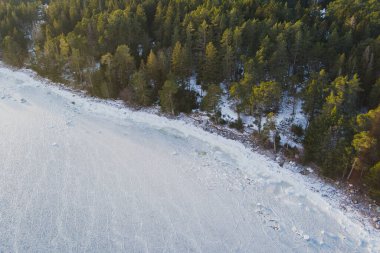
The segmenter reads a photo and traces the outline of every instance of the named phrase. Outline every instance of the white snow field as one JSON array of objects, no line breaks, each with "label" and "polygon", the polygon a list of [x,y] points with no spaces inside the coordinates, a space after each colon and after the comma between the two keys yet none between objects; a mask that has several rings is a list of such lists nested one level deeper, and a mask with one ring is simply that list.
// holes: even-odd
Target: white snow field
[{"label": "white snow field", "polygon": [[373,229],[335,207],[319,193],[311,191],[299,175],[279,167],[275,162],[246,148],[240,143],[211,134],[179,120],[171,120],[144,112],[134,112],[121,106],[119,102],[97,100],[60,88],[37,78],[32,72],[24,70],[14,71],[0,65],[0,252],[266,252],[380,252],[379,234]]}]

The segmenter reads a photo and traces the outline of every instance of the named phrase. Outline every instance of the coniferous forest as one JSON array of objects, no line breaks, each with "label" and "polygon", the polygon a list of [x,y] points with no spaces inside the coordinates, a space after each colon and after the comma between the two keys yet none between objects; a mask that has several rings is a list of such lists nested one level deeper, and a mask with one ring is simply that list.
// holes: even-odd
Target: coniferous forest
[{"label": "coniferous forest", "polygon": [[[49,79],[88,91],[92,95],[104,98],[121,98],[131,105],[144,106],[159,104],[162,110],[170,114],[189,113],[195,108],[212,113],[216,119],[220,114],[218,105],[222,91],[221,82],[235,104],[239,119],[234,125],[241,129],[240,114],[252,115],[258,128],[257,136],[264,135],[266,131],[261,127],[262,118],[267,118],[265,128],[276,127],[271,119],[279,109],[281,98],[286,95],[303,101],[303,110],[307,117],[306,129],[297,129],[303,137],[302,160],[306,163],[313,163],[320,167],[323,175],[336,179],[348,180],[354,178],[364,184],[373,198],[380,201],[380,1],[373,0],[167,0],[0,0],[0,57],[5,63],[18,67],[28,66]],[[196,94],[190,87],[190,81],[193,77],[206,94],[199,102]]]}]

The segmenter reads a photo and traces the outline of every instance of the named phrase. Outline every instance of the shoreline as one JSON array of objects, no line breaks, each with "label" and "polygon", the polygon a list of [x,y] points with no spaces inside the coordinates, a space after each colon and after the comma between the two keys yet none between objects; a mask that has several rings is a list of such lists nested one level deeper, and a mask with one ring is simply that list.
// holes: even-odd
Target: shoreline
[{"label": "shoreline", "polygon": [[223,126],[213,124],[204,113],[193,113],[188,115],[182,114],[175,116],[161,112],[157,106],[139,108],[130,106],[121,100],[103,99],[91,96],[85,91],[73,88],[60,83],[56,83],[39,75],[33,70],[26,68],[17,69],[6,65],[0,62],[0,68],[10,69],[14,72],[18,72],[23,73],[45,85],[54,87],[90,101],[117,108],[127,110],[133,113],[146,113],[167,119],[168,120],[178,121],[194,127],[227,140],[231,140],[240,143],[251,152],[258,154],[275,163],[285,172],[293,174],[293,179],[302,179],[304,184],[313,192],[318,194],[330,205],[342,211],[347,218],[352,218],[359,222],[366,231],[379,231],[375,226],[374,218],[380,217],[380,207],[374,203],[362,192],[346,182],[336,181],[321,176],[316,169],[313,169],[308,166],[304,166],[291,159],[287,158],[281,153],[276,154],[272,151],[258,146],[252,139],[249,133],[245,132],[241,133],[235,129],[231,129],[227,125]]},{"label": "shoreline", "polygon": [[[135,109],[131,110],[146,112],[170,119],[184,121],[193,125],[209,133],[217,135],[230,140],[236,141],[242,144],[251,151],[266,157],[277,164],[283,169],[301,175],[302,178],[309,183],[324,184],[329,187],[331,187],[337,192],[331,197],[331,191],[326,192],[313,186],[309,189],[322,195],[322,197],[330,198],[330,205],[335,195],[339,202],[338,208],[345,213],[351,211],[358,212],[363,218],[363,223],[368,222],[375,230],[380,232],[380,229],[376,225],[374,218],[380,218],[380,207],[375,200],[370,199],[361,189],[347,182],[340,180],[335,180],[322,176],[319,172],[317,166],[307,165],[303,165],[298,161],[285,156],[281,151],[276,154],[270,149],[266,149],[258,145],[252,138],[250,133],[246,132],[239,132],[238,130],[230,128],[226,125],[224,126],[216,125],[210,121],[201,118],[206,115],[196,114],[172,116],[161,112],[156,108],[149,108]],[[128,109],[132,108],[125,105]]]}]

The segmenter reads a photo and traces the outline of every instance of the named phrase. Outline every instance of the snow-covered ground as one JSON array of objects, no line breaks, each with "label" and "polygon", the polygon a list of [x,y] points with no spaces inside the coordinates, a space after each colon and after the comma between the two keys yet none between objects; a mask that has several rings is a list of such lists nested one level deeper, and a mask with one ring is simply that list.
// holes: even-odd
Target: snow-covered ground
[{"label": "snow-covered ground", "polygon": [[[292,147],[297,147],[298,149],[302,149],[301,141],[300,137],[295,136],[291,129],[292,125],[296,125],[301,127],[302,129],[306,129],[307,119],[302,109],[302,105],[303,101],[299,98],[295,101],[285,92],[282,97],[280,106],[279,111],[275,115],[276,127],[279,134],[281,138],[280,141],[282,146],[288,145]],[[220,102],[220,107],[222,118],[228,122],[233,122],[238,119],[238,115],[235,110],[236,108],[235,102],[233,100],[229,99],[226,88],[222,85],[224,92]],[[255,118],[242,112],[240,116],[245,127],[244,132],[251,133],[258,130],[258,127],[255,123]],[[267,120],[266,116],[262,117],[261,127],[263,127]],[[293,104],[294,106],[294,115],[293,112]]]},{"label": "snow-covered ground", "polygon": [[[281,145],[289,145],[293,147],[302,148],[302,144],[295,142],[296,137],[294,135],[291,130],[291,125],[296,125],[302,127],[302,129],[305,129],[307,124],[307,118],[302,109],[302,105],[303,101],[298,98],[294,101],[293,98],[285,93],[282,99],[279,112],[276,116],[276,123],[281,139]],[[292,113],[294,109],[294,114]]]},{"label": "snow-covered ground", "polygon": [[204,131],[180,120],[172,120],[144,112],[134,112],[122,106],[120,102],[104,101],[86,97],[35,78],[30,71],[15,71],[0,65],[0,252],[380,252],[380,236],[373,228],[358,221],[353,213],[344,213],[319,192],[312,191],[299,175],[289,170],[285,170],[269,159],[246,148],[240,143]]}]

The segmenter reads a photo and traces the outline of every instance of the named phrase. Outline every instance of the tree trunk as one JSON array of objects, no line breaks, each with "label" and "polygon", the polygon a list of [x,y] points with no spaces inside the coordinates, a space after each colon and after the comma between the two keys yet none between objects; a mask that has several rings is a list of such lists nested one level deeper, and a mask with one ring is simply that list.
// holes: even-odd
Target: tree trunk
[{"label": "tree trunk", "polygon": [[350,171],[348,175],[346,180],[348,181],[350,178],[355,167],[358,160],[357,158],[356,158],[353,163]]},{"label": "tree trunk", "polygon": [[260,135],[261,133],[261,127],[262,123],[261,125],[262,121],[261,113],[258,118],[258,131]]}]

